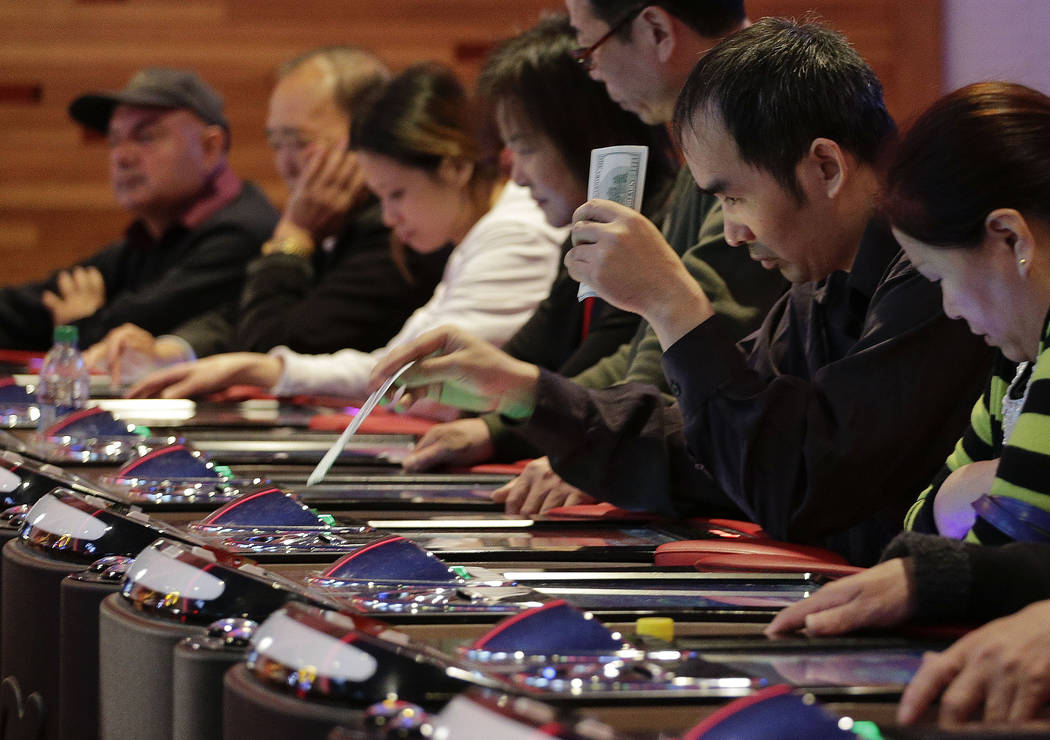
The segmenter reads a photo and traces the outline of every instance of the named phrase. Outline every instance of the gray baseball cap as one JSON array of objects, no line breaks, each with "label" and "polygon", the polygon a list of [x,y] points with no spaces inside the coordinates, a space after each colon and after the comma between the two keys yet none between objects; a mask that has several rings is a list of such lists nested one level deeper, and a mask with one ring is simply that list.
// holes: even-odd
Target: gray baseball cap
[{"label": "gray baseball cap", "polygon": [[69,113],[74,120],[91,129],[105,133],[114,109],[121,104],[134,106],[185,109],[194,113],[206,123],[221,126],[228,131],[230,127],[225,117],[223,98],[193,71],[173,68],[146,68],[135,74],[123,90],[93,92],[82,95],[73,100],[69,107]]}]

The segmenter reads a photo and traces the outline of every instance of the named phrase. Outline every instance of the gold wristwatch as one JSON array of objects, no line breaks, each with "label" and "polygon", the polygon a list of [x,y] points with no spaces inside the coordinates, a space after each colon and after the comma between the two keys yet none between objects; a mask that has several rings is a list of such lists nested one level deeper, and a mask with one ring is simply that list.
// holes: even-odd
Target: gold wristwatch
[{"label": "gold wristwatch", "polygon": [[286,236],[281,238],[271,239],[264,243],[261,249],[262,255],[285,254],[297,256],[305,258],[310,258],[314,251],[314,246],[312,242],[298,237]]}]

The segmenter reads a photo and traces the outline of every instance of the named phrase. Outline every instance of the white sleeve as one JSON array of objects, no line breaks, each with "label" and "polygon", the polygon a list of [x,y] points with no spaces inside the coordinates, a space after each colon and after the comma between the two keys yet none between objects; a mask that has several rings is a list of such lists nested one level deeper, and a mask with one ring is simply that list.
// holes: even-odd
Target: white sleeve
[{"label": "white sleeve", "polygon": [[280,358],[284,364],[280,381],[271,389],[275,395],[284,396],[307,394],[357,397],[365,394],[369,377],[376,364],[377,356],[352,349],[345,349],[332,354],[308,355],[296,353],[284,345],[270,350],[269,354]]},{"label": "white sleeve", "polygon": [[386,346],[369,353],[348,349],[329,355],[300,355],[282,347],[270,351],[284,360],[284,372],[274,391],[277,395],[316,393],[356,397],[364,395],[370,373],[380,358],[392,349],[442,325],[453,324],[496,344],[502,344],[525,323],[549,292],[561,256],[561,245],[568,231],[549,226],[540,210],[524,188],[508,183],[499,201],[468,233],[451,254],[441,282],[428,302],[412,314],[398,333]]}]

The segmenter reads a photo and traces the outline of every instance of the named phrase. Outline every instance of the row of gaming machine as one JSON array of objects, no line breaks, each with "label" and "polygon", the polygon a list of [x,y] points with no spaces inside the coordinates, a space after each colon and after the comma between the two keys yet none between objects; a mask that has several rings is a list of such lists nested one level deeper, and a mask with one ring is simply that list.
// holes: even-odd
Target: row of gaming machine
[{"label": "row of gaming machine", "polygon": [[208,405],[182,401],[102,401],[38,431],[31,385],[0,381],[0,479],[2,559],[0,570],[0,701],[5,737],[202,738],[274,737],[613,738],[940,737],[939,732],[888,727],[894,703],[928,649],[941,647],[948,635],[913,632],[835,639],[765,640],[759,629],[776,611],[852,568],[829,552],[772,542],[753,524],[720,520],[664,521],[606,506],[568,507],[532,519],[504,515],[487,495],[509,478],[498,469],[409,476],[396,464],[414,442],[411,435],[371,434],[354,437],[323,484],[306,487],[305,478],[336,435],[307,429],[318,408],[264,401]]}]

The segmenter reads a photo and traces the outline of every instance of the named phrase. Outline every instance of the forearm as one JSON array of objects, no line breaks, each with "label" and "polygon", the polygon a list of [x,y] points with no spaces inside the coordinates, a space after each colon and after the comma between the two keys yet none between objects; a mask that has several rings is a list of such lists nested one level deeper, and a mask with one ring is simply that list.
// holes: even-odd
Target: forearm
[{"label": "forearm", "polygon": [[376,362],[372,355],[348,349],[329,355],[304,355],[293,352],[286,347],[276,347],[268,355],[277,358],[282,362],[282,372],[273,385],[273,392],[280,396],[304,394],[334,395],[354,398],[366,396],[369,376]]},{"label": "forearm", "polygon": [[653,295],[653,300],[647,301],[641,313],[642,318],[650,325],[659,340],[662,349],[666,350],[682,337],[713,316],[715,312],[710,301],[698,283],[689,276],[684,267],[678,273],[666,280],[657,294]]},{"label": "forearm", "polygon": [[916,592],[916,618],[926,620],[985,621],[1014,612],[1033,602],[1050,598],[1050,545],[1038,543],[1016,543],[999,547],[975,545],[944,537],[906,532],[893,539],[883,554],[884,561],[897,556],[913,558]]},{"label": "forearm", "polygon": [[589,390],[551,373],[542,372],[538,383],[536,408],[527,423],[512,430],[550,457],[554,470],[568,482],[593,496],[629,509],[652,511],[677,516],[701,510],[725,512],[727,501],[711,488],[709,479],[694,467],[682,444],[680,416],[656,388],[631,384],[600,390]]}]

